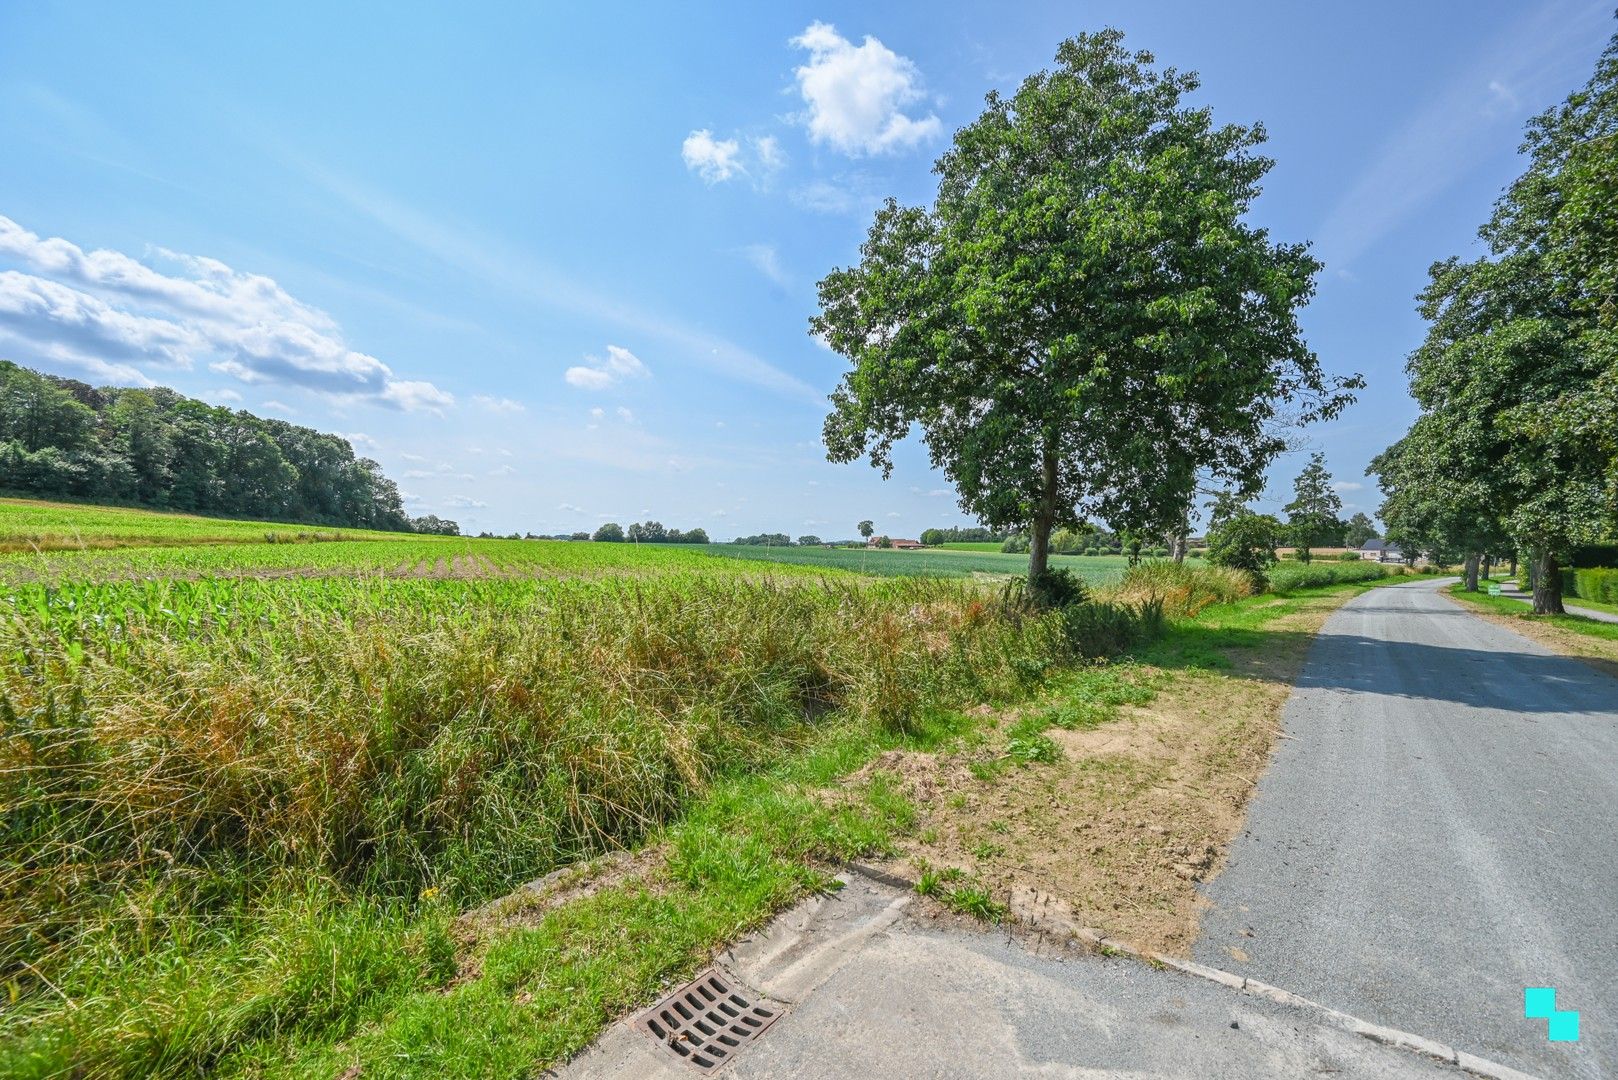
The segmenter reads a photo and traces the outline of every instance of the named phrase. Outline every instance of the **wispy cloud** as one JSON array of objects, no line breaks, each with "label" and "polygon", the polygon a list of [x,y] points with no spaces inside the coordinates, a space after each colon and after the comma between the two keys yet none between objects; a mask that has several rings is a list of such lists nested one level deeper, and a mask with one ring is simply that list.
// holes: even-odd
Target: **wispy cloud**
[{"label": "wispy cloud", "polygon": [[478,405],[489,412],[509,414],[520,413],[526,411],[526,407],[520,402],[509,398],[486,395],[475,395],[472,400]]},{"label": "wispy cloud", "polygon": [[744,246],[736,250],[762,275],[774,284],[784,287],[790,283],[789,276],[781,265],[778,250],[771,244],[758,243]]},{"label": "wispy cloud", "polygon": [[564,373],[564,380],[575,388],[589,390],[606,390],[628,379],[650,377],[650,371],[642,361],[629,350],[620,346],[608,344],[605,357],[587,356],[583,365],[569,367]]},{"label": "wispy cloud", "polygon": [[824,405],[825,395],[800,379],[776,367],[733,342],[673,319],[635,307],[581,286],[569,275],[561,273],[498,241],[467,229],[451,226],[366,185],[305,162],[292,160],[331,194],[398,237],[477,278],[498,287],[527,302],[536,302],[589,317],[660,343],[689,360],[717,373],[809,404]]},{"label": "wispy cloud", "polygon": [[63,238],[37,235],[7,217],[0,216],[0,256],[33,271],[0,270],[0,333],[29,359],[64,365],[128,382],[150,383],[143,366],[188,369],[201,358],[211,369],[246,382],[290,385],[337,398],[365,400],[409,410],[440,410],[453,404],[452,395],[425,381],[398,379],[383,361],[348,347],[334,318],[296,299],[270,277],[237,270],[216,259],[156,249],[155,258],[167,271],[111,249],[86,250]]},{"label": "wispy cloud", "polygon": [[1316,234],[1317,251],[1332,269],[1343,270],[1419,209],[1472,169],[1490,152],[1511,139],[1523,117],[1519,102],[1532,102],[1531,108],[1546,107],[1572,89],[1565,74],[1573,57],[1593,57],[1610,30],[1611,7],[1607,0],[1550,0],[1521,15],[1442,90],[1424,104],[1380,148],[1328,214]]},{"label": "wispy cloud", "polygon": [[740,160],[740,144],[736,139],[716,140],[709,129],[699,129],[691,132],[682,143],[682,158],[688,169],[695,172],[709,185],[723,182],[745,172]]}]

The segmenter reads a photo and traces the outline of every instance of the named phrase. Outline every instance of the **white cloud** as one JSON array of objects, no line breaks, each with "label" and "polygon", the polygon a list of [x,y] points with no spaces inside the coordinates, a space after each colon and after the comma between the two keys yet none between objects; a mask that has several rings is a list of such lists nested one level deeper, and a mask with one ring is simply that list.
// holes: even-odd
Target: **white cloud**
[{"label": "white cloud", "polygon": [[509,465],[503,465],[489,471],[487,475],[494,477],[507,476],[514,475],[517,471],[514,467]]},{"label": "white cloud", "polygon": [[1362,482],[1352,481],[1336,481],[1331,485],[1334,490],[1340,492],[1351,492],[1363,490],[1365,486]]},{"label": "white cloud", "polygon": [[466,496],[453,496],[445,500],[445,505],[452,508],[465,509],[481,509],[489,506],[486,502]]},{"label": "white cloud", "polygon": [[736,139],[716,140],[708,128],[691,131],[682,144],[682,157],[688,169],[696,172],[709,185],[729,180],[732,176],[746,172],[740,161],[740,145]]},{"label": "white cloud", "polygon": [[784,167],[786,158],[775,136],[752,137],[751,144],[762,170],[766,173],[773,173]]},{"label": "white cloud", "polygon": [[266,411],[274,411],[284,413],[291,413],[294,411],[287,405],[277,400],[268,400],[263,402],[261,407]]},{"label": "white cloud", "polygon": [[519,402],[509,398],[484,395],[475,395],[472,400],[481,407],[491,412],[500,413],[518,413],[526,411],[526,406]]},{"label": "white cloud", "polygon": [[564,379],[568,384],[580,389],[595,390],[608,389],[624,379],[650,377],[650,372],[643,362],[626,348],[608,344],[606,357],[585,356],[586,365],[569,367],[564,373]]},{"label": "white cloud", "polygon": [[815,22],[790,43],[809,52],[809,62],[795,70],[800,92],[808,108],[806,122],[811,141],[828,144],[847,155],[878,154],[912,147],[941,133],[941,123],[935,114],[916,119],[901,110],[923,99],[921,76],[915,65],[869,35],[858,47],[839,34],[831,24]]},{"label": "white cloud", "polygon": [[598,420],[604,417],[604,409],[600,407],[593,407],[590,411],[590,416]]},{"label": "white cloud", "polygon": [[108,250],[86,251],[65,239],[41,237],[0,215],[0,257],[19,262],[43,277],[12,270],[0,271],[0,333],[28,359],[77,367],[130,382],[151,383],[139,364],[189,369],[197,359],[207,359],[211,368],[249,383],[271,382],[300,387],[340,399],[368,400],[404,409],[440,409],[452,404],[454,397],[427,382],[398,380],[383,361],[347,347],[333,318],[293,298],[271,278],[236,270],[218,260],[156,249],[157,257],[176,271],[168,274],[122,253]]},{"label": "white cloud", "polygon": [[622,420],[628,423],[633,423],[635,418],[633,412],[626,407],[619,406],[615,411],[618,417]]},{"label": "white cloud", "polygon": [[739,253],[763,275],[772,282],[783,287],[789,283],[789,278],[780,263],[778,252],[772,244],[756,244],[746,245],[738,249]]},{"label": "white cloud", "polygon": [[359,432],[338,434],[356,448],[363,447],[375,449],[378,445],[375,439],[367,434]]},{"label": "white cloud", "polygon": [[579,514],[586,514],[590,513],[585,508],[564,502],[558,505],[558,509],[562,511]]},{"label": "white cloud", "polygon": [[[239,402],[243,401],[243,395],[235,390],[227,388],[208,390],[204,393],[210,398],[225,402]],[[355,441],[353,435],[348,437],[351,442]]]}]

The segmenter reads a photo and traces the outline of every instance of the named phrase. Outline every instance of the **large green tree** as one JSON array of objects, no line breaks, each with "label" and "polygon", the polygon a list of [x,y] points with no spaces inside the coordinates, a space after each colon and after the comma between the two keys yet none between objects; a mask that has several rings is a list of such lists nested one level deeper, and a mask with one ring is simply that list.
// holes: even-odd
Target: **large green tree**
[{"label": "large green tree", "polygon": [[1447,478],[1447,513],[1460,517],[1488,515],[1530,556],[1536,613],[1561,612],[1560,563],[1574,547],[1597,540],[1614,527],[1618,472],[1618,353],[1614,285],[1618,272],[1613,215],[1618,206],[1618,42],[1613,39],[1588,85],[1530,122],[1523,148],[1530,166],[1504,193],[1481,233],[1490,254],[1467,263],[1455,258],[1434,265],[1419,308],[1430,324],[1426,338],[1410,359],[1411,390],[1422,408],[1419,442],[1403,447],[1397,457],[1423,456],[1422,470]]},{"label": "large green tree", "polygon": [[1051,532],[1095,516],[1132,535],[1160,535],[1180,525],[1201,477],[1251,493],[1260,487],[1264,467],[1284,446],[1279,419],[1304,422],[1336,415],[1359,380],[1327,377],[1301,338],[1295,312],[1311,295],[1318,264],[1303,245],[1278,244],[1246,218],[1271,161],[1257,152],[1265,137],[1261,126],[1215,125],[1209,111],[1183,102],[1199,83],[1194,74],[1156,69],[1151,55],[1126,51],[1120,33],[1109,30],[1064,41],[1053,69],[1030,76],[1009,98],[990,92],[980,118],[960,130],[935,167],[939,191],[931,208],[888,203],[877,212],[857,265],[833,271],[822,282],[813,331],[853,364],[834,394],[823,432],[829,459],[846,462],[865,455],[888,475],[893,445],[918,424],[933,461],[955,483],[962,506],[993,528],[1027,530],[1032,580],[1046,572]]},{"label": "large green tree", "polygon": [[1298,560],[1307,563],[1311,561],[1313,547],[1326,545],[1341,540],[1342,525],[1338,517],[1342,508],[1341,499],[1332,485],[1331,477],[1325,466],[1324,455],[1318,452],[1311,455],[1310,461],[1294,481],[1294,498],[1284,509],[1288,516],[1287,525],[1288,537],[1295,547]]}]

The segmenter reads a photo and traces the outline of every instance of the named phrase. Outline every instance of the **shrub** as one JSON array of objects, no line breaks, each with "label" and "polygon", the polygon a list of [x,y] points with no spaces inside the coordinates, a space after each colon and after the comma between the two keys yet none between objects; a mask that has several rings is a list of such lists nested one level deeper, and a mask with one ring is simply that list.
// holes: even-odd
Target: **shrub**
[{"label": "shrub", "polygon": [[1361,582],[1388,576],[1388,569],[1380,564],[1367,562],[1321,563],[1284,563],[1274,568],[1269,575],[1269,584],[1273,592],[1284,593],[1305,588],[1313,588],[1349,582]]},{"label": "shrub", "polygon": [[1599,602],[1618,603],[1618,569],[1606,568],[1579,568],[1563,571],[1564,593],[1575,597]]},{"label": "shrub", "polygon": [[1348,550],[1341,553],[1336,556],[1337,560],[1341,562],[1353,562],[1362,560],[1359,551]]},{"label": "shrub", "polygon": [[1208,559],[1214,565],[1244,570],[1261,583],[1268,569],[1276,563],[1276,549],[1285,529],[1278,520],[1270,515],[1261,515],[1243,511],[1230,518],[1209,534]]}]

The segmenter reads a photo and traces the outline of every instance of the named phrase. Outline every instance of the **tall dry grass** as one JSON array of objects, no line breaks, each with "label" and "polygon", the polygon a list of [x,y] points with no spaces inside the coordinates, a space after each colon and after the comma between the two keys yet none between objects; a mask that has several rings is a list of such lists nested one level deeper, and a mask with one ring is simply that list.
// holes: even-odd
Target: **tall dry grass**
[{"label": "tall dry grass", "polygon": [[1229,603],[1259,592],[1251,576],[1244,571],[1203,563],[1177,563],[1165,560],[1154,560],[1140,563],[1126,570],[1121,580],[1104,594],[1111,601],[1138,606],[1154,603],[1160,604],[1164,617],[1174,619],[1192,618],[1211,604]]}]

